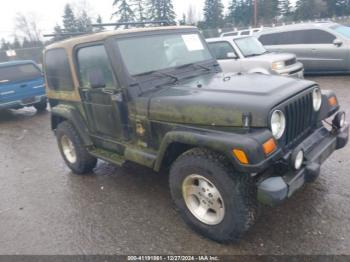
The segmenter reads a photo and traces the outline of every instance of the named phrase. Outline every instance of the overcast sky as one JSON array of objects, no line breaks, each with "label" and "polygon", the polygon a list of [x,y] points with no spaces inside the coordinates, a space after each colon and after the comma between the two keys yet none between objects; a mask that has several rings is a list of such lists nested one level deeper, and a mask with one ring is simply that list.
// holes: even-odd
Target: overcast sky
[{"label": "overcast sky", "polygon": [[[0,15],[0,38],[5,38],[13,36],[15,32],[15,18],[17,13],[22,13],[26,15],[35,16],[42,33],[51,33],[56,23],[60,23],[62,19],[61,18],[65,4],[70,3],[78,10],[80,6],[85,6],[90,14],[95,17],[100,13],[104,22],[110,22],[111,14],[113,12],[112,5],[113,0],[53,0],[55,1],[47,0],[32,0],[28,1],[18,0],[9,0],[1,4]],[[174,6],[179,19],[180,19],[183,13],[187,13],[190,4],[194,7],[199,17],[202,13],[203,5],[205,0],[173,0]],[[229,1],[230,0],[222,0],[226,7]]]}]

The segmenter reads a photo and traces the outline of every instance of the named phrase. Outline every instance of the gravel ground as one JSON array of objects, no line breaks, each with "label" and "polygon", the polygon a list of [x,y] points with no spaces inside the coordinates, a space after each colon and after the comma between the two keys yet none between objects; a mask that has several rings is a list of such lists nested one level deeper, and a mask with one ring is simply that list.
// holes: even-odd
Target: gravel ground
[{"label": "gravel ground", "polygon": [[[321,176],[315,183],[307,185],[292,198],[276,208],[264,208],[258,222],[239,244],[220,245],[197,235],[187,228],[176,212],[169,194],[166,174],[157,174],[147,169],[135,166],[119,168],[101,161],[92,175],[80,176],[73,175],[63,162],[59,154],[55,139],[49,127],[49,113],[37,114],[32,108],[15,111],[0,111],[0,254],[44,254],[48,255],[61,254],[208,254],[225,255],[248,254],[350,254],[350,175],[349,146],[333,154],[323,167]],[[349,89],[350,77],[345,76],[311,78],[320,83],[321,87],[335,90],[344,109],[350,114],[350,94]]]}]

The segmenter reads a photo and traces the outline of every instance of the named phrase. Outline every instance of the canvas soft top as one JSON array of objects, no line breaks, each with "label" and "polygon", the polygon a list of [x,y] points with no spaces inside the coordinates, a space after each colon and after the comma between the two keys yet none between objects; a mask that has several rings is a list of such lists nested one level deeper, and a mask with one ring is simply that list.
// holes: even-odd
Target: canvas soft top
[{"label": "canvas soft top", "polygon": [[196,27],[188,26],[163,26],[159,27],[137,28],[131,29],[127,29],[108,31],[101,32],[84,35],[79,36],[70,38],[59,42],[54,43],[46,47],[46,51],[47,50],[55,48],[73,48],[75,45],[85,43],[93,42],[102,41],[109,37],[111,37],[115,35],[120,35],[133,33],[137,33],[157,31],[162,31],[182,29],[196,29]]}]

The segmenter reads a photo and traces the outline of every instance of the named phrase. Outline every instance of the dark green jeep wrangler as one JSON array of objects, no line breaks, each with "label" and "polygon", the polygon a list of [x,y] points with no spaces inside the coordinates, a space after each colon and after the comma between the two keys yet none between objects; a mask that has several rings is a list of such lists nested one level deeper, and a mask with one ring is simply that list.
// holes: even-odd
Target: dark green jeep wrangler
[{"label": "dark green jeep wrangler", "polygon": [[172,196],[183,219],[196,231],[218,242],[236,241],[253,225],[257,217],[260,203],[274,205],[292,196],[295,191],[318,177],[321,164],[336,150],[345,146],[348,140],[348,125],[345,120],[345,113],[339,111],[338,101],[333,91],[321,91],[315,82],[255,74],[223,74],[198,30],[192,27],[162,27],[124,30],[98,33],[74,38],[50,45],[45,51],[44,64],[49,101],[52,109],[52,128],[55,132],[60,150],[67,165],[78,175],[92,171],[98,158],[121,166],[126,161],[134,162],[158,171],[170,169],[169,181]]}]

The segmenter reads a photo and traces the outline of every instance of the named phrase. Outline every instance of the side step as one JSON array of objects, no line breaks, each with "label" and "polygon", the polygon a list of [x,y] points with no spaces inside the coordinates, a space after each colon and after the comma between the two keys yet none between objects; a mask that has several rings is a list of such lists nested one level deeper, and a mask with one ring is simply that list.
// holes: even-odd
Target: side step
[{"label": "side step", "polygon": [[88,150],[90,154],[97,158],[110,162],[119,166],[121,166],[126,162],[124,158],[124,157],[119,154],[102,149],[98,148],[94,148]]}]

